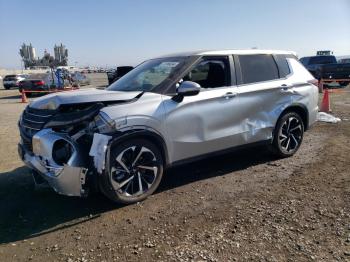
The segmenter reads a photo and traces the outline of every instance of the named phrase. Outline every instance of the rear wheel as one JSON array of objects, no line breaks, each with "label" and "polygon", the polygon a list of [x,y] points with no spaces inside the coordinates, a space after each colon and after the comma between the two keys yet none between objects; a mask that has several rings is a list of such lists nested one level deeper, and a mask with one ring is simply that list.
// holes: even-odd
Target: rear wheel
[{"label": "rear wheel", "polygon": [[133,139],[111,147],[108,166],[107,165],[108,170],[104,173],[101,185],[102,192],[113,201],[125,204],[130,204],[144,200],[156,190],[161,180],[163,173],[163,158],[158,148],[152,143],[143,139]]},{"label": "rear wheel", "polygon": [[304,131],[304,126],[303,122],[301,118],[298,113],[292,112],[288,112],[281,117],[278,121],[275,129],[275,133],[272,145],[272,151],[277,155],[281,157],[287,157],[291,156],[296,153],[302,143]]}]

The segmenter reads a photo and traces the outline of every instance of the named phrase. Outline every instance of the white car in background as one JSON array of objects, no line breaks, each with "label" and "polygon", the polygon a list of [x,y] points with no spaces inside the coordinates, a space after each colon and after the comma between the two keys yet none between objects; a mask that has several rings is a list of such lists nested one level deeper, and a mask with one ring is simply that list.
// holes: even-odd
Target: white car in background
[{"label": "white car in background", "polygon": [[3,85],[5,89],[10,89],[12,87],[17,87],[18,89],[19,85],[20,81],[21,81],[25,80],[28,76],[29,75],[21,74],[15,74],[11,75],[6,75],[3,80]]}]

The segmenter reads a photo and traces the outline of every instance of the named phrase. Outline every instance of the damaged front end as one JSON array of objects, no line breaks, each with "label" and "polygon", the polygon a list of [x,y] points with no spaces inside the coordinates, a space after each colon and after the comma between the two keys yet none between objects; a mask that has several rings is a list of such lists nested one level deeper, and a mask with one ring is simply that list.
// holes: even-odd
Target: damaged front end
[{"label": "damaged front end", "polygon": [[[63,105],[58,108],[53,110],[45,109],[36,109],[28,106],[23,113],[19,122],[19,126],[21,138],[18,148],[19,154],[24,163],[33,170],[34,182],[39,183],[44,182],[54,189],[58,193],[70,196],[86,196],[90,188],[89,182],[93,181],[98,166],[99,172],[102,172],[104,163],[103,144],[101,147],[101,141],[107,144],[109,139],[101,139],[109,136],[100,134],[114,131],[113,122],[109,122],[105,115],[99,110],[105,106],[103,103],[84,103],[86,104]],[[92,154],[89,155],[90,150]]]}]

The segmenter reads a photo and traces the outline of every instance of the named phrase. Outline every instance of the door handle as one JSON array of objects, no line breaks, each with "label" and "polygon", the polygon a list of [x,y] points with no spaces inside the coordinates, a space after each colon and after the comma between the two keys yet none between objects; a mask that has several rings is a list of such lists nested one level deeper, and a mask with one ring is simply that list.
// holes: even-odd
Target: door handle
[{"label": "door handle", "polygon": [[294,94],[295,92],[295,90],[294,90],[292,85],[282,84],[280,87],[281,92],[285,93],[289,93]]},{"label": "door handle", "polygon": [[222,96],[226,99],[228,99],[233,98],[237,96],[237,93],[228,92]]},{"label": "door handle", "polygon": [[292,86],[286,84],[282,84],[280,87],[282,91],[286,91],[292,88]]}]

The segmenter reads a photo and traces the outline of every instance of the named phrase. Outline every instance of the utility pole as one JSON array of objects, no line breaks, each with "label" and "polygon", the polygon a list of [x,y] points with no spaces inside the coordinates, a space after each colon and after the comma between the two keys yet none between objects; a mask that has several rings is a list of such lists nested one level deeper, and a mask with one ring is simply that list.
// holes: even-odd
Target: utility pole
[{"label": "utility pole", "polygon": [[23,75],[23,63],[24,63],[22,59],[20,61],[21,67],[21,71]]}]

